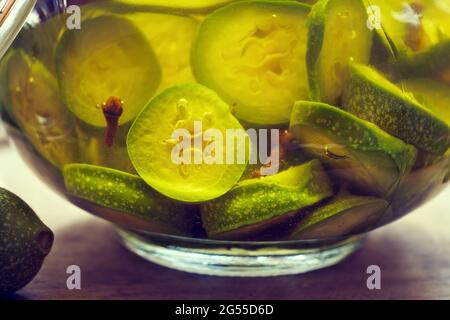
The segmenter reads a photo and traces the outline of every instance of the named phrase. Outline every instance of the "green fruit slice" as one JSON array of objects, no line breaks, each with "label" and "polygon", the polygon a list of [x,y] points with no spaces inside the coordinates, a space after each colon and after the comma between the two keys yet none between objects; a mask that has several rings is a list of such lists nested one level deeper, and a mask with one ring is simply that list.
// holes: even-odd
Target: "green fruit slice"
[{"label": "green fruit slice", "polygon": [[50,251],[53,244],[54,237],[52,231],[46,226],[42,222],[32,209],[21,199],[7,190],[0,188],[0,295],[9,294],[21,289],[33,279],[39,271],[45,258]]},{"label": "green fruit slice", "polygon": [[387,211],[389,204],[386,200],[373,197],[364,197],[349,195],[348,194],[338,196],[329,203],[311,212],[296,228],[291,235],[289,239],[296,240],[303,240],[322,239],[338,237],[365,232],[369,228],[375,226],[379,220]]},{"label": "green fruit slice", "polygon": [[129,5],[135,6],[148,7],[154,7],[174,9],[184,10],[203,9],[213,8],[236,0],[169,0],[171,1],[163,0],[113,0],[113,2]]},{"label": "green fruit slice", "polygon": [[399,67],[402,73],[407,76],[433,76],[442,74],[445,78],[445,73],[450,71],[450,39],[437,44],[422,52],[406,55],[401,58]]},{"label": "green fruit slice", "polygon": [[450,14],[450,2],[447,0],[421,0],[417,1],[409,0],[364,0],[367,7],[372,6],[376,7],[377,12],[373,12],[369,21],[380,22],[381,28],[374,26],[381,38],[385,39],[389,41],[386,45],[393,45],[395,49],[401,56],[410,54],[414,52],[423,51],[442,40],[450,36],[450,30],[448,20],[448,14]]},{"label": "green fruit slice", "polygon": [[410,78],[402,81],[401,84],[406,92],[413,96],[420,103],[431,110],[438,118],[446,122],[450,127],[450,85],[446,85],[441,82],[426,78]]},{"label": "green fruit slice", "polygon": [[0,68],[0,95],[10,115],[22,130],[26,137],[38,152],[55,167],[60,168],[65,164],[76,161],[78,152],[72,115],[67,111],[61,102],[58,93],[58,85],[55,78],[42,63],[30,57],[22,50],[13,50],[5,57]]},{"label": "green fruit slice", "polygon": [[231,4],[214,12],[206,18],[200,26],[194,45],[192,55],[193,72],[199,82],[215,90],[227,102],[233,107],[233,111],[237,118],[251,123],[268,125],[288,122],[293,103],[300,99],[305,99],[309,96],[305,61],[307,32],[306,19],[311,7],[307,5],[290,1],[244,1]]},{"label": "green fruit slice", "polygon": [[[190,17],[173,15],[158,13],[135,13],[127,16],[143,33],[151,44],[158,59],[162,70],[162,77],[160,89],[164,89],[175,84],[191,82],[195,82],[190,63],[190,52],[197,29],[198,23],[195,19]],[[191,1],[182,1],[186,3]]]},{"label": "green fruit slice", "polygon": [[[127,142],[129,156],[139,175],[152,187],[168,197],[185,202],[201,202],[216,198],[222,195],[232,188],[240,178],[245,169],[248,158],[249,138],[241,125],[229,111],[229,106],[224,102],[211,90],[198,84],[185,84],[174,86],[165,90],[148,104],[136,120],[130,130]],[[206,164],[206,152],[208,148],[216,157],[216,162]],[[187,154],[191,159],[184,161],[175,161],[172,155],[173,154]],[[241,134],[241,139],[231,136],[231,141],[227,141],[227,129]],[[205,135],[211,129],[221,135],[206,140]],[[178,136],[174,139],[174,133],[184,131],[184,137]],[[228,161],[227,149],[234,161]],[[200,145],[193,143],[194,139],[200,139]],[[189,147],[183,148],[182,142],[187,142]],[[202,126],[195,131],[196,123]],[[233,142],[236,148],[231,148]],[[181,147],[177,152],[173,151]]]},{"label": "green fruit slice", "polygon": [[450,128],[447,123],[437,117],[427,108],[421,105],[414,99],[392,83],[375,70],[367,66],[352,64],[350,68],[350,76],[343,97],[343,109],[363,119],[371,122],[378,126],[387,132],[419,148],[438,155],[442,154],[447,150],[450,145]]},{"label": "green fruit slice", "polygon": [[425,2],[421,18],[422,18],[422,24],[426,32],[433,41],[434,42],[441,41],[444,39],[450,39],[450,22],[448,18],[450,14],[450,0],[421,0]]},{"label": "green fruit slice", "polygon": [[190,54],[192,45],[198,26],[198,22],[195,18],[177,13],[169,14],[161,12],[151,12],[148,10],[131,10],[133,6],[126,6],[123,8],[117,3],[109,1],[103,2],[94,2],[82,7],[83,20],[89,19],[110,13],[120,14],[129,19],[140,29],[151,45],[160,64],[162,75],[161,82],[159,86],[160,90],[175,84],[191,82],[195,82],[190,63]]},{"label": "green fruit slice", "polygon": [[313,6],[309,19],[309,26],[307,60],[310,90],[314,100],[321,101],[332,104],[336,104],[342,92],[347,75],[348,62],[357,62],[365,64],[369,62],[372,43],[372,32],[367,26],[367,16],[366,9],[361,0],[322,0]]},{"label": "green fruit slice", "polygon": [[55,15],[47,20],[33,25],[26,24],[19,34],[13,45],[16,48],[23,49],[30,56],[42,62],[53,75],[55,71],[54,52],[58,41],[64,30],[66,25],[66,18],[62,15]]},{"label": "green fruit slice", "polygon": [[202,204],[201,209],[203,225],[207,232],[209,237],[224,239],[237,239],[261,232],[289,218],[299,210],[314,204],[332,195],[332,189],[329,181],[320,164],[316,159],[303,165],[292,167],[280,173],[262,178],[246,180],[242,181],[229,192],[221,198]]},{"label": "green fruit slice", "polygon": [[183,205],[166,198],[150,188],[142,179],[135,175],[108,168],[83,164],[71,164],[64,167],[64,180],[67,191],[72,195],[89,201],[104,207],[119,211],[114,213],[109,213],[106,218],[117,223],[149,231],[177,234],[189,234],[193,229],[195,217]]},{"label": "green fruit slice", "polygon": [[83,22],[82,30],[67,30],[62,37],[56,49],[55,57],[58,77],[66,105],[81,120],[91,125],[99,127],[106,127],[106,122],[100,106],[111,97],[117,97],[124,102],[124,110],[119,120],[119,124],[123,124],[135,118],[156,91],[159,85],[161,77],[161,72],[159,64],[152,49],[142,32],[129,20],[115,16],[104,15]]},{"label": "green fruit slice", "polygon": [[384,132],[376,126],[338,108],[321,103],[313,102],[297,102],[293,109],[290,127],[292,134],[297,138],[300,145],[311,155],[318,158],[330,169],[330,173],[347,182],[360,192],[386,197],[393,193],[401,177],[410,170],[416,158],[416,149],[400,140]]},{"label": "green fruit slice", "polygon": [[[369,17],[368,22],[370,22],[371,26],[378,34],[383,42],[390,50],[392,46],[395,53],[410,51],[412,50],[406,43],[408,35],[408,24],[403,20],[407,19],[406,12],[403,10],[407,10],[410,14],[410,19],[414,19],[414,10],[407,1],[399,0],[363,0],[368,9]],[[415,32],[415,38],[423,35]],[[375,8],[375,11],[369,11],[369,8]]]},{"label": "green fruit slice", "polygon": [[12,116],[12,112],[9,101],[8,103],[10,93],[9,82],[10,66],[10,61],[13,56],[17,55],[16,50],[12,49],[8,50],[0,61],[0,104],[1,108],[0,111],[6,110],[9,114],[9,116]]}]

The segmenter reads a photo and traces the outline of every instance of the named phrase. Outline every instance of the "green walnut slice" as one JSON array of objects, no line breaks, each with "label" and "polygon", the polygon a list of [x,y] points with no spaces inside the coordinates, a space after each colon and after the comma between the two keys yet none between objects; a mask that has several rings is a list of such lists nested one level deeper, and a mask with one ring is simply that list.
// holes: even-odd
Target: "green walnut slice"
[{"label": "green walnut slice", "polygon": [[106,213],[104,217],[109,220],[123,225],[150,231],[182,235],[188,234],[193,230],[195,217],[183,205],[168,199],[150,188],[140,177],[113,169],[98,166],[82,164],[71,164],[64,167],[64,180],[66,188],[69,194],[116,211]]},{"label": "green walnut slice", "polygon": [[129,20],[114,15],[104,15],[83,21],[82,31],[76,30],[67,30],[62,36],[57,46],[55,56],[58,77],[66,105],[79,119],[93,126],[100,127],[107,127],[101,106],[111,97],[117,97],[123,101],[123,113],[120,117],[119,124],[124,124],[134,119],[154,94],[160,84],[161,70],[154,52],[142,32]]},{"label": "green walnut slice", "polygon": [[74,122],[71,115],[61,102],[58,93],[58,85],[55,78],[40,61],[33,59],[22,50],[18,49],[9,52],[2,62],[0,74],[0,97],[3,101],[8,112],[22,130],[26,137],[38,152],[55,167],[60,168],[65,164],[76,161],[78,154]]},{"label": "green walnut slice", "polygon": [[244,1],[231,4],[212,13],[201,24],[192,50],[192,63],[194,75],[198,81],[214,90],[233,107],[233,112],[238,119],[257,124],[269,125],[287,123],[294,101],[301,99],[306,99],[309,95],[305,59],[306,53],[307,31],[306,21],[310,6],[292,1]]},{"label": "green walnut slice", "polygon": [[416,158],[416,148],[386,133],[376,126],[338,108],[326,104],[315,102],[305,102],[301,101],[296,103],[293,109],[290,127],[291,132],[297,139],[301,147],[311,155],[318,158],[330,169],[330,173],[347,182],[360,192],[386,197],[393,193],[403,175],[409,172]]},{"label": "green walnut slice", "polygon": [[215,8],[221,5],[226,4],[236,0],[169,0],[171,1],[163,0],[114,0],[111,2],[137,7],[143,9],[150,7],[153,7],[178,10],[205,10]]},{"label": "green walnut slice", "polygon": [[131,14],[127,16],[143,33],[151,44],[158,59],[162,70],[162,77],[160,89],[164,89],[175,84],[191,82],[195,82],[190,63],[190,53],[197,29],[198,23],[194,18],[190,17],[158,13],[144,13]]},{"label": "green walnut slice", "polygon": [[216,198],[224,194],[236,184],[245,170],[249,155],[250,139],[239,122],[232,115],[227,104],[220,99],[213,91],[198,84],[184,84],[174,86],[165,90],[150,102],[134,122],[129,132],[127,142],[129,156],[138,174],[153,188],[170,198],[186,202],[201,202]]},{"label": "green walnut slice", "polygon": [[388,0],[363,0],[368,8],[376,8],[368,12],[370,13],[369,20],[370,24],[385,41],[386,45],[394,47],[399,56],[402,56],[425,50],[450,36],[450,26],[448,21],[448,17],[450,4],[449,0]]},{"label": "green walnut slice", "polygon": [[55,74],[55,69],[54,52],[59,39],[63,32],[66,26],[66,16],[59,14],[37,24],[29,25],[31,24],[25,24],[14,43],[13,47],[22,49],[30,56],[42,62],[51,73]]},{"label": "green walnut slice", "polygon": [[389,204],[386,200],[372,197],[355,196],[348,194],[337,197],[325,205],[314,210],[303,219],[292,233],[289,239],[296,240],[302,240],[323,239],[339,237],[364,232],[371,227],[374,227],[380,219],[388,210]]},{"label": "green walnut slice", "polygon": [[444,121],[450,126],[450,86],[435,80],[427,78],[410,78],[408,79],[404,79],[401,83],[403,90],[413,96],[420,103],[431,110],[438,118]]},{"label": "green walnut slice", "polygon": [[333,192],[328,178],[321,166],[319,161],[314,160],[305,164],[292,167],[275,175],[254,179],[243,180],[230,191],[222,197],[201,205],[201,210],[203,225],[209,237],[221,239],[237,239],[262,232],[290,218],[301,209],[312,205],[328,197],[332,196]]},{"label": "green walnut slice", "polygon": [[192,45],[199,23],[194,17],[184,15],[178,12],[171,14],[159,11],[155,12],[148,10],[144,10],[140,7],[130,6],[126,5],[121,7],[117,2],[109,1],[95,2],[85,5],[82,10],[83,20],[87,20],[110,13],[120,14],[133,22],[136,27],[140,29],[151,45],[161,67],[161,81],[159,86],[159,90],[163,90],[169,86],[181,83],[192,82],[196,82],[191,70],[190,55]]},{"label": "green walnut slice", "polygon": [[387,132],[401,139],[406,142],[426,151],[439,155],[444,154],[450,145],[450,128],[446,122],[440,119],[427,108],[418,103],[414,98],[404,92],[384,77],[374,69],[367,66],[352,64],[350,68],[350,76],[344,93],[342,108],[358,117],[371,122],[378,126]]},{"label": "green walnut slice", "polygon": [[450,73],[450,40],[447,40],[440,42],[426,50],[421,52],[402,56],[399,62],[399,68],[403,75],[408,76],[442,76],[445,80],[446,74]]},{"label": "green walnut slice", "polygon": [[372,32],[367,26],[367,17],[366,9],[361,0],[322,0],[313,6],[309,19],[309,26],[307,60],[309,83],[312,97],[316,100],[332,104],[336,104],[341,95],[347,75],[348,63],[352,62],[369,63],[372,41]]},{"label": "green walnut slice", "polygon": [[[410,1],[396,0],[363,0],[369,14],[368,19],[368,26],[376,31],[383,44],[390,50],[392,50],[396,54],[407,52],[414,50],[408,45],[408,37],[412,38],[409,45],[413,45],[413,41],[417,42],[424,38],[422,33],[416,30],[418,32],[413,32],[412,26],[404,19],[408,19],[408,12],[410,19],[414,19],[415,10],[411,6]],[[420,24],[420,20],[412,22]],[[411,35],[408,34],[408,30],[411,30]]]}]

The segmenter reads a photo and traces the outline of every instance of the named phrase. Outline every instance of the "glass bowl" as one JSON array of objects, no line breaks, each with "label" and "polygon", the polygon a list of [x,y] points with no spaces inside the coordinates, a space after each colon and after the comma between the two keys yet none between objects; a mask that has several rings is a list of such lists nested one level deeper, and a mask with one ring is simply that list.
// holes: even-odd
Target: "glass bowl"
[{"label": "glass bowl", "polygon": [[62,1],[38,1],[21,32],[0,63],[0,90],[1,114],[11,141],[36,174],[71,202],[89,212],[112,222],[125,246],[142,257],[167,267],[196,273],[227,276],[267,276],[301,273],[336,264],[359,247],[367,233],[411,212],[445,188],[450,172],[450,26],[446,18],[450,13],[450,0],[384,1],[335,0],[303,1],[252,0],[246,1],[218,0],[167,1],[163,0]]}]

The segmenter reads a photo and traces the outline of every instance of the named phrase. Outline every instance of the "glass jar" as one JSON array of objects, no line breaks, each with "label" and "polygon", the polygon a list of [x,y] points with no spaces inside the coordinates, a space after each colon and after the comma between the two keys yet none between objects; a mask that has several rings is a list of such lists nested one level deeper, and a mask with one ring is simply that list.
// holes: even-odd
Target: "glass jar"
[{"label": "glass jar", "polygon": [[450,33],[448,0],[387,1],[333,0],[305,1],[249,0],[175,0],[49,1],[38,1],[19,34],[0,62],[0,87],[1,115],[13,144],[39,176],[70,201],[89,212],[112,222],[126,247],[149,260],[171,268],[197,273],[230,276],[265,276],[300,273],[333,265],[357,249],[368,232],[406,215],[445,188],[449,176],[450,114]]}]

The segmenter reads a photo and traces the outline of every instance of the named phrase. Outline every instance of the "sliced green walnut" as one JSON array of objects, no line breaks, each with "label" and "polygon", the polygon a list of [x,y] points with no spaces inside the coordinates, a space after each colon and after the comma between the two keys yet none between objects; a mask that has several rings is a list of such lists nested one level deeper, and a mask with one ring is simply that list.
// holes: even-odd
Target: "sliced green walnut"
[{"label": "sliced green walnut", "polygon": [[387,132],[401,139],[406,142],[426,151],[438,155],[442,155],[447,150],[450,145],[450,127],[446,122],[440,119],[427,108],[418,103],[414,98],[404,92],[398,87],[392,83],[375,70],[367,66],[352,64],[350,68],[350,73],[349,80],[344,92],[342,108],[358,117],[371,122]]},{"label": "sliced green walnut", "polygon": [[365,232],[376,226],[381,217],[388,211],[389,204],[386,200],[374,197],[365,197],[346,194],[339,195],[328,203],[310,212],[299,224],[290,236],[290,240],[305,240],[335,238]]},{"label": "sliced green walnut", "polygon": [[103,15],[113,13],[120,14],[133,22],[141,31],[151,45],[160,64],[162,76],[159,88],[161,90],[169,86],[181,83],[195,82],[191,69],[190,58],[190,53],[192,45],[199,23],[194,17],[175,12],[171,14],[163,12],[156,11],[144,10],[140,7],[136,8],[133,6],[120,6],[117,2],[107,1],[95,2],[83,6],[82,15],[82,20],[88,20]]},{"label": "sliced green walnut", "polygon": [[210,238],[225,239],[241,239],[259,233],[287,220],[300,210],[329,197],[333,194],[329,179],[323,170],[319,161],[314,160],[305,164],[293,167],[274,175],[261,178],[244,180],[240,182],[230,191],[222,197],[201,205],[201,210],[203,225]]},{"label": "sliced green walnut", "polygon": [[127,142],[129,156],[138,174],[153,188],[170,198],[186,202],[200,202],[210,200],[221,196],[233,187],[243,174],[249,157],[250,143],[249,137],[241,125],[231,113],[228,105],[224,102],[211,90],[198,84],[185,84],[174,86],[165,90],[151,101],[145,108],[133,124],[129,132]]},{"label": "sliced green walnut", "polygon": [[159,88],[163,89],[176,84],[191,82],[195,82],[190,63],[190,52],[197,29],[198,23],[194,18],[190,17],[158,13],[147,13],[139,13],[127,15],[128,18],[135,23],[137,27],[141,30],[151,44],[158,59],[162,70],[162,80]]},{"label": "sliced green walnut", "polygon": [[366,9],[361,0],[322,0],[314,5],[308,18],[309,26],[307,60],[309,83],[312,96],[314,100],[321,101],[332,104],[336,104],[341,95],[347,75],[348,62],[357,62],[365,64],[369,62],[372,43],[372,32],[367,26],[367,17]]},{"label": "sliced green walnut", "polygon": [[37,24],[30,25],[26,23],[14,43],[14,47],[23,49],[28,55],[42,62],[51,73],[55,73],[54,53],[56,45],[66,26],[66,18],[62,15],[59,14]]},{"label": "sliced green walnut", "polygon": [[1,107],[0,111],[7,110],[10,116],[12,112],[8,102],[10,91],[9,84],[8,86],[9,81],[8,76],[9,78],[9,71],[10,67],[9,66],[11,58],[16,54],[16,50],[11,49],[7,51],[0,61],[0,107]]},{"label": "sliced green walnut", "polygon": [[167,9],[180,10],[206,10],[218,7],[237,0],[169,0],[171,1],[163,0],[114,0],[111,2],[128,5],[140,8],[141,10],[150,7],[163,8]]},{"label": "sliced green walnut", "polygon": [[296,103],[293,109],[290,126],[290,130],[302,148],[312,156],[320,159],[333,175],[346,182],[350,183],[353,189],[372,195],[387,197],[394,192],[400,180],[411,168],[416,158],[416,148],[384,132],[376,126],[340,109],[326,104],[315,102],[305,102],[301,101]]},{"label": "sliced green walnut", "polygon": [[[278,159],[278,168],[277,172],[286,170],[290,167],[300,165],[312,160],[313,160],[310,156],[303,152],[300,147],[296,144],[292,135],[288,130],[283,130],[275,129],[279,138],[277,147],[271,148],[270,156],[276,156]],[[244,173],[241,178],[241,181],[246,179],[257,178],[268,174],[264,172],[268,167],[275,168],[271,162],[267,164],[262,163],[261,159],[257,159],[256,163],[253,162],[248,164]],[[271,132],[273,131],[266,129],[260,129],[263,130],[268,130],[268,141],[272,141]],[[259,136],[258,140],[265,139],[264,137]]]},{"label": "sliced green walnut", "polygon": [[402,74],[406,76],[433,76],[440,77],[445,81],[447,73],[450,73],[450,39],[439,43],[431,47],[427,50],[414,54],[404,55],[399,62],[399,68]]},{"label": "sliced green walnut", "polygon": [[426,32],[429,36],[433,43],[441,41],[450,38],[450,22],[448,18],[450,13],[450,0],[421,0],[425,2],[423,9],[421,13],[422,23]]},{"label": "sliced green walnut", "polygon": [[401,85],[404,91],[413,96],[421,104],[429,109],[440,119],[444,121],[450,126],[450,86],[435,80],[427,78],[409,78],[401,81]]},{"label": "sliced green walnut", "polygon": [[309,94],[305,61],[307,32],[306,19],[311,7],[292,1],[243,1],[231,4],[212,13],[201,24],[192,50],[192,63],[194,75],[199,82],[213,89],[227,102],[233,107],[233,112],[237,118],[253,124],[274,125],[288,122],[293,103],[297,100],[307,98]]},{"label": "sliced green walnut", "polygon": [[85,164],[71,164],[64,167],[64,181],[68,193],[74,196],[113,210],[103,214],[105,219],[130,227],[150,231],[182,235],[189,234],[193,230],[195,217],[183,205],[168,199],[150,188],[140,177],[113,169]]},{"label": "sliced green walnut", "polygon": [[416,52],[425,50],[438,42],[444,37],[448,37],[448,31],[444,31],[448,18],[444,18],[449,12],[441,8],[438,2],[445,7],[446,0],[441,0],[437,1],[431,0],[363,0],[368,9],[375,8],[370,11],[369,23],[371,22],[372,26],[385,41],[386,45],[394,47],[396,52],[401,56]]},{"label": "sliced green walnut", "polygon": [[79,119],[92,126],[103,127],[107,126],[101,107],[110,97],[117,97],[123,101],[124,109],[119,121],[120,126],[134,119],[154,94],[159,86],[161,77],[161,70],[154,52],[142,32],[129,20],[114,15],[104,15],[83,21],[82,32],[75,30],[66,30],[56,47],[55,58],[58,77],[65,104]]},{"label": "sliced green walnut", "polygon": [[444,79],[450,72],[450,66],[448,62],[448,53],[450,34],[450,25],[448,17],[450,13],[450,0],[411,0],[407,1],[401,0],[364,0],[368,7],[375,7],[370,20],[381,24],[381,28],[376,28],[381,40],[389,50],[392,50],[398,63],[396,67],[406,76],[426,76],[436,74]]},{"label": "sliced green walnut", "polygon": [[9,114],[16,122],[32,145],[42,156],[54,166],[61,169],[63,165],[77,160],[78,149],[72,116],[65,108],[61,102],[58,93],[58,85],[55,78],[41,62],[32,58],[22,50],[18,49],[9,52],[2,62],[0,74],[0,96],[4,103]]}]

